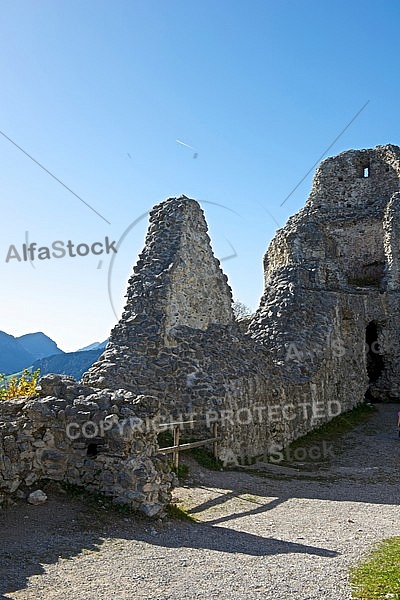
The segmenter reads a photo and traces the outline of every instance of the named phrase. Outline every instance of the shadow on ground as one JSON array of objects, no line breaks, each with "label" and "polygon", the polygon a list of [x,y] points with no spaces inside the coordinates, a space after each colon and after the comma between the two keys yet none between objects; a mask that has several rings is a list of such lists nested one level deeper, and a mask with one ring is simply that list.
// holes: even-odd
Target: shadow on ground
[{"label": "shadow on ground", "polygon": [[12,592],[26,588],[29,577],[44,574],[46,565],[54,564],[61,560],[67,560],[89,552],[101,552],[104,539],[126,539],[172,549],[177,548],[208,549],[218,552],[262,556],[287,553],[301,553],[330,558],[337,556],[337,552],[326,548],[288,542],[271,537],[264,537],[206,523],[185,522],[173,520],[157,525],[158,535],[154,538],[154,522],[141,517],[130,516],[129,518],[109,512],[94,511],[82,501],[55,493],[49,495],[49,499],[46,505],[37,507],[21,504],[4,512],[0,519],[1,540],[0,559],[0,599],[7,600]]},{"label": "shadow on ground", "polygon": [[14,507],[0,513],[0,598],[4,600],[15,591],[26,589],[28,578],[45,573],[46,566],[90,552],[101,552],[105,540],[122,539],[140,543],[172,549],[179,548],[206,549],[223,553],[233,553],[252,556],[269,556],[277,554],[300,553],[332,558],[339,554],[328,548],[295,543],[220,526],[221,523],[247,516],[263,514],[292,498],[316,498],[337,501],[348,501],[397,505],[398,499],[400,441],[394,433],[391,419],[393,408],[383,406],[365,423],[338,441],[343,445],[349,444],[331,463],[332,478],[310,482],[304,473],[295,478],[291,475],[275,477],[267,471],[259,474],[209,471],[200,468],[202,480],[196,491],[212,489],[214,496],[199,502],[189,510],[195,517],[209,509],[229,504],[231,500],[247,494],[244,510],[233,512],[227,509],[224,515],[209,519],[205,522],[169,521],[160,524],[137,516],[125,515],[94,508],[86,501],[48,490],[49,500],[44,506],[35,507],[23,502]]}]

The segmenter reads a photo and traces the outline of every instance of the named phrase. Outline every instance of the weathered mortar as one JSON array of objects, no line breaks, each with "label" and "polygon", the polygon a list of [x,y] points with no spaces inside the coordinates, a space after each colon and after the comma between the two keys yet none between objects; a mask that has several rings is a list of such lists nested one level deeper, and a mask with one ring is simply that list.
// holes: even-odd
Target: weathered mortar
[{"label": "weathered mortar", "polygon": [[[99,418],[117,416],[113,436],[126,410],[133,411],[160,402],[160,421],[203,419],[188,435],[204,435],[208,424],[219,421],[220,457],[231,454],[253,456],[265,453],[274,444],[284,445],[363,401],[366,394],[375,400],[400,397],[400,275],[399,270],[400,208],[400,148],[390,145],[368,150],[350,151],[324,161],[317,170],[306,206],[278,231],[264,258],[265,287],[258,311],[251,317],[247,332],[234,321],[231,306],[231,290],[212,252],[204,218],[198,203],[183,196],[165,201],[152,210],[146,243],[129,282],[126,307],[103,355],[83,377],[83,388],[91,386],[90,394],[76,388],[68,398],[52,394],[40,404],[15,403],[16,420],[0,412],[0,436],[4,447],[0,467],[0,489],[11,491],[29,476],[29,470],[39,477],[48,473],[91,486],[134,503],[151,514],[167,500],[172,478],[157,452],[157,431],[152,428],[136,429],[129,439],[117,439],[125,450],[117,461],[82,456],[86,450],[72,445],[63,438],[51,414],[48,428],[40,427],[27,442],[29,459],[25,464],[25,447],[14,448],[26,439],[18,439],[32,406],[45,406],[59,417],[64,428],[69,418]],[[31,449],[35,442],[49,450],[54,428],[58,435],[57,451],[64,451],[61,470],[56,470]],[[126,473],[128,494],[120,490],[117,469]],[[111,472],[110,487],[103,486],[102,472]],[[145,477],[130,476],[133,463]],[[376,349],[366,352],[365,341]],[[60,399],[70,404],[59,409]],[[152,400],[135,400],[141,394]],[[105,394],[108,404],[101,405]]]},{"label": "weathered mortar", "polygon": [[137,426],[140,421],[151,423],[159,417],[159,402],[156,398],[148,396],[135,397],[132,393],[124,390],[94,390],[78,384],[71,377],[48,375],[41,379],[42,397],[31,399],[25,398],[0,402],[0,505],[11,495],[25,496],[32,486],[38,487],[43,478],[80,485],[89,491],[101,492],[120,504],[126,504],[152,517],[160,512],[171,498],[170,490],[174,480],[164,456],[158,452],[156,428]]},{"label": "weathered mortar", "polygon": [[[221,428],[221,453],[228,449],[258,454],[274,443],[284,444],[332,418],[332,405],[344,412],[363,400],[367,389],[376,397],[394,394],[399,384],[393,374],[398,367],[396,352],[386,352],[384,359],[386,368],[377,381],[369,383],[365,347],[366,326],[373,320],[383,324],[393,320],[393,298],[386,298],[385,281],[393,281],[386,256],[391,247],[391,262],[397,261],[396,248],[385,222],[389,220],[393,231],[395,207],[384,216],[389,200],[399,190],[400,150],[392,145],[371,150],[347,152],[323,162],[315,174],[312,191],[305,207],[278,232],[265,257],[265,291],[258,310],[251,320],[247,334],[240,330],[230,315],[230,291],[212,254],[202,213],[195,202],[184,197],[169,200],[154,209],[144,251],[136,266],[129,286],[127,307],[105,353],[84,377],[84,381],[99,386],[123,386],[137,393],[151,393],[159,396],[167,418],[197,418],[208,414],[208,422],[217,415]],[[380,342],[393,335],[379,324],[377,336]],[[141,292],[144,280],[151,291],[145,298]],[[150,339],[145,329],[156,320]],[[160,265],[154,278],[152,263]],[[196,259],[202,248],[200,265]]]},{"label": "weathered mortar", "polygon": [[[287,379],[295,380],[305,375],[308,380],[325,373],[327,378],[334,367],[332,360],[335,352],[329,352],[322,360],[303,360],[307,356],[315,356],[317,349],[327,344],[327,340],[333,340],[344,352],[339,350],[334,385],[319,385],[319,394],[328,398],[337,396],[343,404],[345,394],[351,394],[352,403],[363,399],[368,387],[373,398],[398,397],[399,380],[398,359],[399,354],[397,321],[399,221],[400,148],[389,145],[370,150],[350,151],[324,161],[316,171],[310,196],[304,208],[288,221],[284,229],[279,230],[264,259],[265,273],[265,292],[259,308],[249,327],[251,336],[272,352],[275,361],[280,361]],[[376,323],[384,367],[382,374],[376,381],[368,382],[365,343],[367,325],[372,322]],[[293,344],[302,356],[300,361],[287,360],[289,344]]]}]

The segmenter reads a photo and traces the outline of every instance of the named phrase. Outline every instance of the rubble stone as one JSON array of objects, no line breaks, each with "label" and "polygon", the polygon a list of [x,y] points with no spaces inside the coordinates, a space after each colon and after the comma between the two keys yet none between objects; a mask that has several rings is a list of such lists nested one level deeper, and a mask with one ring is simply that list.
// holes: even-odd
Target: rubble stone
[{"label": "rubble stone", "polygon": [[367,399],[388,401],[400,397],[400,147],[388,145],[366,150],[351,150],[323,161],[317,169],[307,204],[276,233],[264,258],[265,289],[256,313],[237,322],[233,315],[231,290],[211,247],[204,214],[197,202],[184,196],[169,199],[152,209],[146,243],[129,281],[126,306],[103,354],[78,383],[69,377],[49,374],[40,380],[40,398],[23,398],[0,403],[0,502],[45,478],[68,481],[110,495],[116,502],[128,504],[150,516],[160,513],[176,480],[158,446],[159,434],[172,422],[182,422],[182,436],[209,438],[211,426],[217,422],[219,458],[264,455],[303,435]]}]

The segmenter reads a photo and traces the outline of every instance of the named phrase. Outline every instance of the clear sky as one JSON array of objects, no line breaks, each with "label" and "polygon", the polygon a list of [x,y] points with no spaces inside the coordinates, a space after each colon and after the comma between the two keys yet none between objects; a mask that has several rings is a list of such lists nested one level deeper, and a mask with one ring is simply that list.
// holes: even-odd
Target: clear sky
[{"label": "clear sky", "polygon": [[[313,179],[311,173],[281,207],[281,203],[369,99],[369,103],[327,154],[388,143],[400,144],[399,1],[255,0],[114,0],[3,0],[0,23],[0,129],[96,210],[102,219],[0,134],[0,188],[2,232],[0,240],[1,312],[0,329],[16,336],[41,330],[67,352],[106,338],[116,321],[108,293],[109,255],[90,255],[29,261],[5,260],[12,244],[21,255],[26,236],[38,246],[50,246],[55,240],[79,244],[118,240],[132,223],[163,199],[183,193],[202,202],[209,225],[214,251],[220,259],[237,254],[222,263],[236,298],[255,310],[263,290],[262,258],[276,230],[305,203]],[[122,312],[127,280],[145,238],[147,219],[143,218],[128,231],[115,258],[110,280],[111,294],[118,317]],[[176,139],[193,147],[198,154],[181,144]]]}]

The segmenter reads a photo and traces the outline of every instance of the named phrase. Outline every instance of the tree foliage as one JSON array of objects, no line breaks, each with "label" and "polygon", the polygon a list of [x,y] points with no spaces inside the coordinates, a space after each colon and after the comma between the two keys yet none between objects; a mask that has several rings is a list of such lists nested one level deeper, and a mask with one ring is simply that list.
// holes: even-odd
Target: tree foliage
[{"label": "tree foliage", "polygon": [[4,374],[0,374],[0,400],[7,400],[24,396],[34,396],[38,395],[36,389],[40,375],[40,369],[38,369],[32,373],[28,370],[24,369],[19,377],[13,377],[7,378]]},{"label": "tree foliage", "polygon": [[234,315],[236,320],[247,316],[250,316],[252,313],[251,309],[246,305],[243,303],[239,301],[234,301],[232,307]]}]

